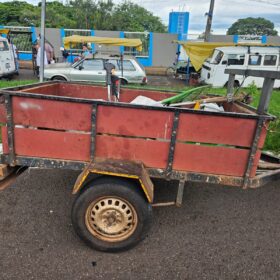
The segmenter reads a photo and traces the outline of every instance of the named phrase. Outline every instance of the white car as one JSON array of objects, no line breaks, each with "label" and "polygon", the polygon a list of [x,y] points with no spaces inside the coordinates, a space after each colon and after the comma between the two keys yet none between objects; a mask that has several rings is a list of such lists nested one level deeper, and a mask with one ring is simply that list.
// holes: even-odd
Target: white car
[{"label": "white car", "polygon": [[15,62],[14,53],[6,38],[2,37],[0,37],[0,78],[12,76],[12,75],[17,73]]},{"label": "white car", "polygon": [[46,66],[44,72],[44,78],[48,80],[80,81],[89,82],[98,82],[105,83],[106,76],[106,72],[103,65],[107,62],[111,63],[115,65],[116,70],[115,74],[121,79],[121,83],[124,84],[132,83],[137,84],[147,84],[147,79],[146,74],[144,68],[133,58],[123,58],[123,72],[121,69],[121,61],[119,57],[113,57],[107,56],[100,58],[88,58],[82,59],[72,64],[68,63],[59,63],[51,64]]}]

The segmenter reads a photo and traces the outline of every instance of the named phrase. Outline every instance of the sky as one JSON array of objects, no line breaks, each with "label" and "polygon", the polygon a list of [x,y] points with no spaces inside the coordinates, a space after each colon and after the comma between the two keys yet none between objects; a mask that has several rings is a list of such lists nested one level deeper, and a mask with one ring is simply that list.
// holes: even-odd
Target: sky
[{"label": "sky", "polygon": [[[270,20],[274,23],[276,30],[280,33],[280,0],[215,0],[215,3],[212,28],[214,34],[225,34],[228,28],[237,20],[241,18],[252,17],[263,17]],[[168,20],[169,12],[174,11],[186,11],[190,12],[189,33],[199,34],[205,30],[206,18],[205,13],[209,11],[210,0],[129,0],[142,6],[160,18],[164,24],[168,25]],[[36,4],[40,1],[34,0],[26,0],[28,3]],[[115,4],[122,2],[122,0],[113,0]]]},{"label": "sky", "polygon": [[[214,12],[212,26],[213,34],[225,34],[228,28],[237,20],[241,18],[252,17],[263,17],[272,21],[275,25],[275,29],[280,33],[280,0],[215,0]],[[189,33],[202,33],[205,29],[206,22],[207,18],[204,14],[209,11],[210,0],[159,0],[130,0],[144,7],[151,12],[162,19],[162,21],[168,26],[168,20],[169,12],[174,11],[186,11],[190,12]],[[115,0],[114,2],[118,3],[122,0]]]}]

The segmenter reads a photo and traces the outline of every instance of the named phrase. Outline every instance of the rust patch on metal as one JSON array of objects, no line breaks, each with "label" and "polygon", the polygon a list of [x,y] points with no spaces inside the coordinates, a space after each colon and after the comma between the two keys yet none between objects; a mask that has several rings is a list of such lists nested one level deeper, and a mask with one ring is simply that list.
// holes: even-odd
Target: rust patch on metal
[{"label": "rust patch on metal", "polygon": [[12,167],[6,166],[2,171],[3,176],[0,179],[0,191],[2,191],[9,187],[17,178],[18,176],[24,172],[27,168],[28,167]]}]

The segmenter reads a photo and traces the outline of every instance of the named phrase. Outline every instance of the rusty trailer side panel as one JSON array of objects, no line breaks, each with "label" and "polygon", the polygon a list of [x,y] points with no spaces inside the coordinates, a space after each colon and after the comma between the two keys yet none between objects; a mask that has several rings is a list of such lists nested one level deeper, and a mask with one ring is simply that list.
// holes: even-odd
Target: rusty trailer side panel
[{"label": "rusty trailer side panel", "polygon": [[[229,113],[217,113],[182,109],[142,106],[123,103],[111,103],[95,100],[101,98],[106,100],[106,90],[102,87],[76,84],[56,83],[51,82],[36,86],[16,88],[16,90],[3,90],[2,95],[10,97],[12,110],[12,123],[2,128],[3,147],[5,156],[10,154],[8,133],[13,134],[13,149],[15,158],[22,157],[78,161],[88,163],[96,157],[106,159],[134,161],[140,161],[148,168],[157,168],[170,171],[197,172],[208,174],[243,177],[246,171],[249,155],[259,116],[255,114]],[[125,89],[120,100],[128,101],[140,94],[157,100],[164,95],[170,97],[170,93],[142,90],[133,90]],[[267,129],[263,129],[249,177],[254,177]],[[8,107],[1,104],[0,112],[1,122],[7,123]],[[269,121],[270,116],[261,116]]]},{"label": "rusty trailer side panel", "polygon": [[89,104],[73,103],[65,102],[55,102],[51,100],[35,99],[13,96],[13,105],[12,107],[14,124],[19,125],[30,127],[49,128],[56,130],[68,130],[90,132],[91,130],[91,116],[92,106]]}]

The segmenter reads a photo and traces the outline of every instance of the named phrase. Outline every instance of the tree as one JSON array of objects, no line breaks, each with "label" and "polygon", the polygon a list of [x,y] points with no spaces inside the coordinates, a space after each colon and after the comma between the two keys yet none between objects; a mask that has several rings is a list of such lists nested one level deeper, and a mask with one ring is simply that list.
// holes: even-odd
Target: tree
[{"label": "tree", "polygon": [[247,17],[249,18],[240,19],[233,23],[231,27],[228,29],[227,34],[230,35],[236,35],[234,34],[241,35],[271,35],[275,36],[279,33],[274,29],[274,23],[266,19],[261,17],[257,18]]},{"label": "tree", "polygon": [[[117,5],[111,0],[70,0],[65,3],[56,1],[47,1],[46,6],[46,27],[59,28],[96,29],[94,30],[133,31],[143,31],[166,32],[166,26],[162,23],[160,19],[144,8],[127,0]],[[41,8],[41,1],[37,6],[21,1],[12,1],[8,2],[0,3],[0,25],[35,26],[40,26]]]},{"label": "tree", "polygon": [[116,6],[113,16],[114,30],[137,31],[141,32],[145,31],[160,32],[166,32],[166,26],[162,23],[160,19],[144,8],[140,6],[129,1],[125,1]]}]

